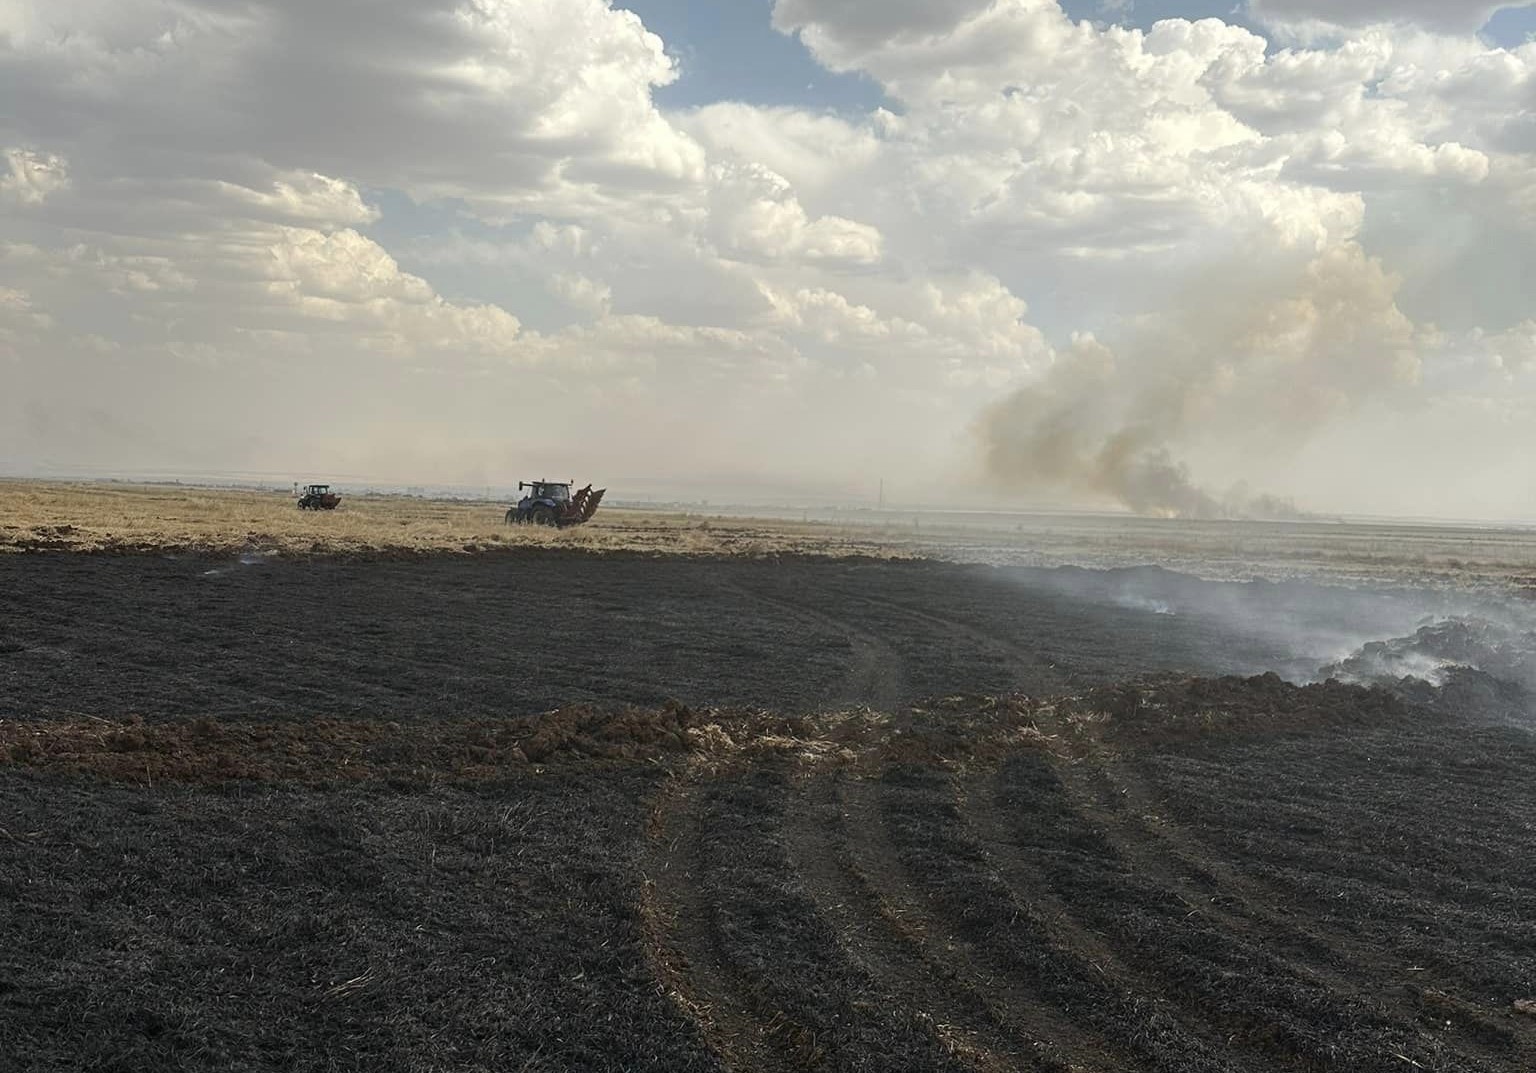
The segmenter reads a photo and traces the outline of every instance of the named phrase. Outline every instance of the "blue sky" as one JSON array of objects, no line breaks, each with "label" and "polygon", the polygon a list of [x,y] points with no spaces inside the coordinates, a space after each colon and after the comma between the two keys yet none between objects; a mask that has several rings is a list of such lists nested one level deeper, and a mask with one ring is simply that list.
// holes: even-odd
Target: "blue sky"
[{"label": "blue sky", "polygon": [[[667,43],[668,51],[680,62],[682,78],[656,95],[662,107],[687,108],[722,100],[736,100],[759,105],[786,105],[849,112],[867,111],[886,103],[879,86],[866,76],[837,74],[823,69],[797,39],[775,32],[770,23],[772,0],[736,0],[702,3],[697,0],[615,0],[615,6],[632,10]],[[1065,0],[1063,7],[1073,18],[1117,22],[1146,29],[1160,19],[1217,17],[1234,24],[1252,26],[1237,0],[1134,0],[1126,11],[1108,15],[1101,0]],[[1499,11],[1482,33],[1487,41],[1507,47],[1522,44],[1536,33],[1536,5]]]},{"label": "blue sky", "polygon": [[1536,5],[1527,7],[1507,9],[1497,13],[1483,31],[1484,37],[1493,43],[1507,47],[1518,46],[1532,39],[1536,34]]},{"label": "blue sky", "polygon": [[885,97],[876,83],[864,76],[834,74],[821,67],[797,39],[775,32],[770,23],[772,0],[732,0],[700,4],[697,0],[619,0],[613,5],[637,12],[647,27],[662,37],[670,53],[681,63],[682,78],[656,95],[663,107],[690,107],[728,99],[757,104],[807,106],[844,111],[865,111],[881,105]]},{"label": "blue sky", "polygon": [[[614,0],[614,6],[633,10],[663,41],[680,66],[681,78],[655,95],[663,108],[687,109],[729,99],[761,106],[788,106],[857,116],[882,106],[898,110],[869,76],[840,74],[823,69],[796,37],[776,32],[770,23],[773,0],[734,0],[728,3],[703,3],[698,0]],[[470,262],[428,263],[418,255],[437,246],[444,233],[457,233],[474,242],[504,243],[524,238],[528,227],[491,228],[452,203],[420,205],[393,191],[373,190],[369,196],[385,211],[367,232],[390,248],[407,270],[430,276],[444,292],[459,300],[502,303],[520,309],[525,325],[541,331],[557,330],[580,318],[577,312],[550,301],[524,267]],[[1101,0],[1065,0],[1063,7],[1074,18],[1098,22],[1115,21],[1144,29],[1165,18],[1218,18],[1255,29],[1235,0],[1136,0],[1111,20]],[[1487,311],[1506,318],[1523,297],[1496,287],[1479,289],[1471,306],[1458,297],[1449,309],[1433,285],[1408,292],[1406,300],[1439,322],[1453,324]],[[1036,280],[1042,322],[1056,333],[1089,324],[1077,296],[1084,280]],[[1519,44],[1536,31],[1536,6],[1501,11],[1484,31],[1485,40],[1504,45]],[[1477,275],[1509,269],[1474,243],[1475,255],[1464,269]],[[1374,226],[1387,210],[1373,211],[1369,236],[1374,247],[1388,242],[1389,229]],[[541,302],[527,302],[531,290]],[[992,266],[1008,278],[1007,267]]]},{"label": "blue sky", "polygon": [[[1491,55],[1536,30],[1536,6],[1502,12],[1472,41],[1481,0],[1261,0],[1273,12],[1415,13],[1437,32],[1386,28],[1359,55],[1328,42],[1268,56],[1238,35],[1099,33],[1108,16],[1143,29],[1168,16],[1237,18],[1229,0],[1066,0],[1075,31],[1038,0],[1001,0],[979,31],[964,15],[986,0],[369,0],[366,24],[352,18],[358,0],[242,0],[239,34],[217,0],[137,0],[128,6],[11,0],[27,32],[1,35],[0,184],[0,466],[71,466],[372,474],[390,483],[479,484],[505,469],[644,473],[680,480],[708,472],[864,486],[899,472],[915,485],[1122,498],[1124,443],[1180,463],[1217,495],[1238,481],[1324,512],[1536,518],[1536,306],[1536,146],[1529,117],[1536,49]],[[1011,399],[1058,399],[1072,416],[1073,444],[981,465],[981,436],[1066,428],[1051,410],[982,421]],[[833,74],[773,23],[805,27],[823,58],[869,74]],[[291,404],[294,386],[337,401],[321,422]]]}]

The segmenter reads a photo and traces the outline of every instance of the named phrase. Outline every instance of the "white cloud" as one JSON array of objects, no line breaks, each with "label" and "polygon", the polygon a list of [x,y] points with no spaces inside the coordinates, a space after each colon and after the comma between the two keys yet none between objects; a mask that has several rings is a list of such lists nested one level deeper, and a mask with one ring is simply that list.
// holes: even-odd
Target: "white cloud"
[{"label": "white cloud", "polygon": [[22,206],[39,205],[51,195],[69,186],[68,170],[65,161],[61,157],[15,148],[0,149],[0,161],[4,166],[0,171],[0,204],[9,203]]},{"label": "white cloud", "polygon": [[837,116],[810,113],[790,108],[761,108],[734,102],[719,102],[676,117],[676,121],[714,155],[740,163],[761,165],[787,179],[802,196],[816,196],[830,184],[847,182],[848,177],[878,160],[881,144],[873,129]]},{"label": "white cloud", "polygon": [[811,219],[800,204],[787,180],[760,165],[728,165],[720,170],[713,185],[710,207],[711,238],[727,257],[775,261],[790,259],[833,264],[870,265],[879,260],[882,240],[877,229],[835,215]]},{"label": "white cloud", "polygon": [[773,25],[784,32],[799,32],[809,40],[827,39],[867,47],[905,38],[920,38],[950,31],[960,22],[986,7],[992,0],[887,0],[877,5],[861,0],[774,0]]},{"label": "white cloud", "polygon": [[612,292],[609,286],[578,273],[559,272],[550,277],[550,290],[560,299],[574,308],[592,314],[602,315],[609,312],[612,302]]},{"label": "white cloud", "polygon": [[1500,8],[1523,6],[1524,0],[1379,0],[1249,0],[1250,12],[1261,20],[1281,27],[1332,26],[1356,26],[1394,22],[1417,25],[1449,32],[1471,33],[1481,29]]},{"label": "white cloud", "polygon": [[[1123,410],[1172,408],[1156,435],[1205,475],[1284,478],[1286,459],[1310,457],[1300,432],[1343,442],[1379,408],[1449,418],[1530,385],[1530,315],[1516,281],[1536,269],[1535,47],[1502,51],[1386,4],[1346,40],[1282,47],[1220,20],[1165,20],[1148,31],[1071,22],[1053,0],[777,1],[772,18],[830,67],[867,73],[894,104],[863,117],[721,102],[668,114],[651,97],[678,72],[637,16],[596,0],[379,0],[362,20],[341,0],[16,0],[0,13],[0,146],[0,204],[0,338],[9,380],[0,451],[58,443],[59,451],[281,467],[297,456],[432,480],[532,455],[552,464],[684,472],[698,465],[855,478],[900,467],[924,478],[967,465],[967,432],[986,405],[1074,360],[1113,377],[1105,393]],[[322,428],[293,407],[294,384],[335,399]],[[141,417],[103,424],[80,416],[134,397]]]},{"label": "white cloud", "polygon": [[350,183],[311,172],[276,173],[265,189],[253,189],[220,180],[214,184],[219,195],[229,198],[233,207],[260,217],[288,222],[327,225],[364,225],[376,222],[381,215],[377,209],[365,203],[359,191]]},{"label": "white cloud", "polygon": [[663,120],[650,100],[650,89],[676,77],[661,44],[631,13],[613,11],[604,0],[399,0],[369,5],[366,19],[352,18],[337,4],[271,0],[232,7],[217,0],[123,0],[114,4],[17,0],[20,10],[0,72],[0,94],[13,103],[9,121],[25,136],[94,151],[106,149],[101,133],[111,130],[113,144],[138,147],[122,154],[144,167],[195,168],[199,160],[155,158],[172,145],[194,145],[208,168],[220,154],[256,157],[276,168],[353,176],[426,196],[457,196],[504,205],[581,202],[615,186],[657,191],[697,178],[704,164],[699,148]]}]

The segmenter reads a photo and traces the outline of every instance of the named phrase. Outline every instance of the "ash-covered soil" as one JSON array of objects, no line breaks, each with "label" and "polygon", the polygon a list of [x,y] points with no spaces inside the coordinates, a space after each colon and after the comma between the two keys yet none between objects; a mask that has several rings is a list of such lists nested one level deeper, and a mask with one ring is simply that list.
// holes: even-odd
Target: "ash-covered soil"
[{"label": "ash-covered soil", "polygon": [[883,708],[917,698],[955,693],[1055,693],[1159,670],[1211,674],[1284,671],[1300,677],[1372,640],[1409,635],[1443,596],[1357,592],[1297,584],[1216,584],[1158,570],[1036,570],[868,560],[713,560],[536,553],[390,561],[286,561],[266,558],[128,557],[66,554],[0,557],[0,719],[63,715],[312,716],[316,715],[444,717],[523,715],[581,702],[753,706],[793,713],[864,704]]},{"label": "ash-covered soil", "polygon": [[[1335,591],[1300,585],[1215,586],[1159,571],[1024,573],[917,564],[539,558],[266,566],[61,556],[0,563],[0,1067],[30,1070],[953,1070],[1522,1073],[1536,1067],[1536,737],[1530,729],[1521,608],[1472,606],[1444,594]],[[1270,666],[1303,678],[1324,665],[1378,685],[1214,676]]]}]

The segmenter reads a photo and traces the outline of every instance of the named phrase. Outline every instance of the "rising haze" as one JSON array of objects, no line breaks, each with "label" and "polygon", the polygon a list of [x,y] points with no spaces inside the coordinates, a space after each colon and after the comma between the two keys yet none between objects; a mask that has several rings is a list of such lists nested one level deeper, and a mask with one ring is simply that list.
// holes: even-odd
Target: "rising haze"
[{"label": "rising haze", "polygon": [[503,483],[540,472],[856,490],[907,500],[1118,505],[1154,513],[1380,513],[1536,518],[1536,58],[1536,7],[1423,0],[1066,3],[1049,0],[633,0],[0,0],[0,473],[226,471],[449,484]]}]

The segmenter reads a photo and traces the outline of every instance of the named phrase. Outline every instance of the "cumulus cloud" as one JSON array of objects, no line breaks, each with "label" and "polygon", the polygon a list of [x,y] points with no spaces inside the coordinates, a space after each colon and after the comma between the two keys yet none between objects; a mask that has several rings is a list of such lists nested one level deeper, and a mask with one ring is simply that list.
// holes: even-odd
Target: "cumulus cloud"
[{"label": "cumulus cloud", "polygon": [[579,273],[557,273],[550,277],[550,287],[553,293],[573,308],[594,314],[606,314],[611,308],[612,292],[609,286]]},{"label": "cumulus cloud", "polygon": [[791,108],[764,108],[733,102],[718,102],[676,117],[676,121],[719,159],[761,166],[787,179],[802,194],[818,195],[878,161],[882,144],[871,126],[830,114],[814,114]]},{"label": "cumulus cloud", "polygon": [[879,260],[882,239],[875,228],[836,216],[809,217],[786,180],[761,165],[732,165],[722,170],[711,190],[711,236],[728,255],[773,261],[787,258],[867,266]]},{"label": "cumulus cloud", "polygon": [[40,204],[52,194],[67,187],[69,183],[67,166],[63,159],[53,154],[44,154],[16,148],[0,150],[0,160],[5,166],[0,172],[0,204],[8,202],[14,205],[27,206]]},{"label": "cumulus cloud", "polygon": [[[1536,271],[1536,130],[1529,120],[1536,51],[1494,49],[1409,3],[1360,5],[1362,28],[1329,37],[1265,37],[1219,20],[1164,20],[1148,31],[1071,21],[1054,0],[776,1],[771,19],[830,68],[868,74],[892,104],[862,116],[723,101],[669,113],[652,96],[679,75],[663,43],[633,14],[601,0],[382,0],[362,18],[342,0],[19,0],[0,11],[0,171],[0,453],[9,458],[191,460],[270,470],[321,457],[363,472],[430,480],[499,472],[513,459],[685,475],[706,446],[712,466],[855,482],[903,470],[917,483],[968,470],[978,428],[998,486],[1024,500],[1063,489],[1148,510],[1232,510],[1224,489],[1241,478],[1308,503],[1318,443],[1347,443],[1364,457],[1382,410],[1448,427],[1484,406],[1536,416],[1528,311],[1514,281]],[[1268,0],[1265,18],[1295,26],[1312,16],[1303,0]],[[134,398],[143,420],[95,423],[80,416]],[[297,385],[332,400],[322,426],[293,403]],[[1361,509],[1392,504],[1363,484]],[[655,436],[656,415],[689,415]]]},{"label": "cumulus cloud", "polygon": [[773,24],[783,32],[801,32],[814,40],[827,39],[864,47],[885,43],[898,38],[931,35],[950,30],[963,20],[988,6],[991,0],[888,0],[884,3],[872,4],[858,0],[774,0]]},{"label": "cumulus cloud", "polygon": [[1444,31],[1471,33],[1485,26],[1494,13],[1502,8],[1522,6],[1524,0],[1350,0],[1346,4],[1334,0],[1250,0],[1249,7],[1252,14],[1263,21],[1286,27],[1307,26],[1356,26],[1394,22],[1418,25]]},{"label": "cumulus cloud", "polygon": [[140,166],[185,169],[197,160],[164,158],[165,149],[194,145],[199,156],[243,155],[282,169],[306,169],[330,175],[367,175],[373,182],[428,195],[509,200],[591,194],[611,184],[660,187],[695,176],[704,164],[699,149],[660,118],[649,91],[676,76],[659,40],[630,13],[613,11],[603,0],[400,0],[372,5],[361,19],[345,5],[276,0],[233,6],[211,0],[124,0],[111,6],[20,0],[19,24],[11,30],[0,86],[22,134],[104,151],[106,132]]}]

